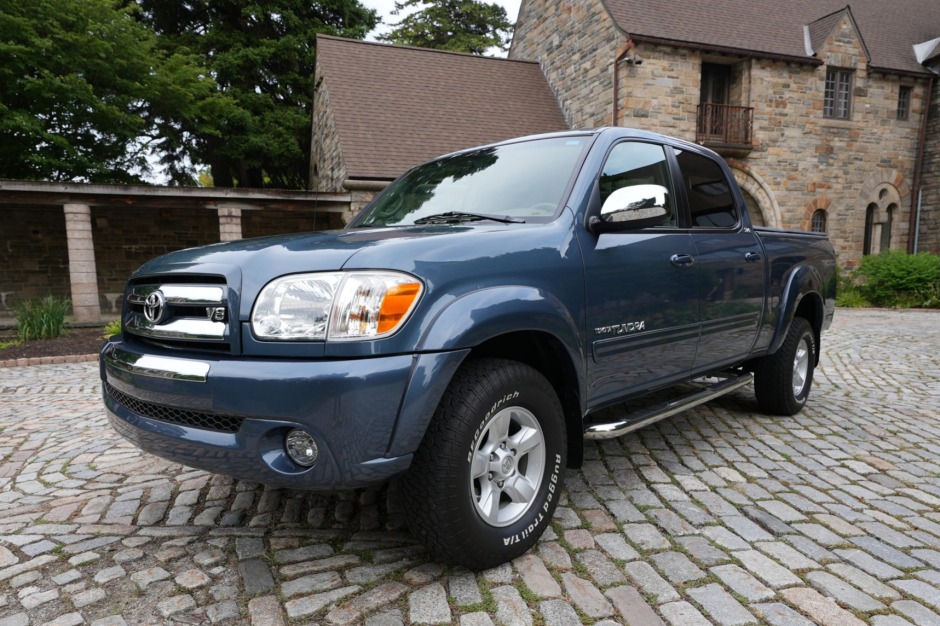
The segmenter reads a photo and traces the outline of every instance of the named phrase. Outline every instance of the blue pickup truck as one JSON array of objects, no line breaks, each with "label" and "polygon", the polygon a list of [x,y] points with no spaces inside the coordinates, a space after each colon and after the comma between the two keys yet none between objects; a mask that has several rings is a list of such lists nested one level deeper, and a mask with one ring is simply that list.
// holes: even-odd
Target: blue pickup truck
[{"label": "blue pickup truck", "polygon": [[343,230],[279,236],[181,250],[145,263],[127,282],[122,311],[123,331],[103,345],[101,363],[104,402],[114,429],[144,450],[180,463],[257,482],[297,489],[341,490],[399,478],[412,528],[440,557],[477,569],[494,566],[527,551],[547,527],[561,492],[565,469],[580,466],[584,440],[615,437],[752,383],[761,411],[792,416],[807,402],[823,332],[833,320],[835,287],[834,251],[825,235],[753,227],[730,169],[717,155],[695,144],[636,130],[609,128],[528,137],[454,153],[416,167],[394,182]]}]

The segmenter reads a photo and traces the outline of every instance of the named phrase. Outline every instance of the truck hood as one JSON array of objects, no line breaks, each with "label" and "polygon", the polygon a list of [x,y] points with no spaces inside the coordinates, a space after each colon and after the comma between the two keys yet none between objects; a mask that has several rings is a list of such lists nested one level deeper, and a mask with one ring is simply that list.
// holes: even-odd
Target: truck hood
[{"label": "truck hood", "polygon": [[375,245],[389,239],[412,239],[452,233],[456,228],[436,226],[404,230],[400,229],[336,230],[272,236],[214,244],[172,252],[147,262],[138,270],[137,274],[198,271],[208,265],[225,265],[246,268],[270,267],[273,272],[271,277],[301,271],[339,270],[349,258],[363,247]]},{"label": "truck hood", "polygon": [[[527,225],[484,224],[476,223],[471,225],[433,225],[398,228],[353,229],[284,235],[222,243],[176,251],[149,261],[138,269],[133,278],[174,273],[190,275],[224,275],[229,287],[240,294],[242,319],[246,319],[254,298],[267,283],[280,276],[296,273],[340,270],[346,268],[391,269],[414,271],[414,261],[434,252],[453,248],[450,243],[489,232],[499,238],[498,232],[527,229]],[[468,250],[476,246],[462,246],[457,249]],[[349,263],[355,256],[357,263]]]}]

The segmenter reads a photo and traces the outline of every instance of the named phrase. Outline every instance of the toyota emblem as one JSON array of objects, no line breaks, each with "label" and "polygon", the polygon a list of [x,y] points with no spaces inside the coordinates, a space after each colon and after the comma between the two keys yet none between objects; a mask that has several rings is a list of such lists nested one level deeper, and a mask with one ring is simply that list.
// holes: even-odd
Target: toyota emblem
[{"label": "toyota emblem", "polygon": [[166,301],[162,292],[158,290],[149,294],[145,300],[143,310],[145,318],[152,324],[158,324],[163,320],[166,307]]}]

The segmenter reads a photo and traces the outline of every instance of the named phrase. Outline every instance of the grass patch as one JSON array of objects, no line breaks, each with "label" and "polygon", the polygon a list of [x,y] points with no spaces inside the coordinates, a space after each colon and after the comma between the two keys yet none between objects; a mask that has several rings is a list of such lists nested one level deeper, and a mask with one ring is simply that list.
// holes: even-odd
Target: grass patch
[{"label": "grass patch", "polygon": [[18,303],[16,307],[17,329],[18,339],[23,340],[48,339],[58,337],[63,334],[65,323],[65,318],[71,306],[70,300],[57,298],[50,295],[38,300],[25,300]]}]

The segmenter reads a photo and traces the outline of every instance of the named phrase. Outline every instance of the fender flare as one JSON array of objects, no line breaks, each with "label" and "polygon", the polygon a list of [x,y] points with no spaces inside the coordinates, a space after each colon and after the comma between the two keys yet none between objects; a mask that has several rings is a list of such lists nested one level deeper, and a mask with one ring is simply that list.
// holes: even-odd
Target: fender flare
[{"label": "fender flare", "polygon": [[[774,333],[767,354],[773,354],[781,347],[797,310],[804,298],[808,297],[812,298],[815,314],[815,319],[811,323],[818,342],[823,316],[822,295],[822,281],[817,271],[809,265],[801,265],[791,272],[781,295],[781,301],[778,311]],[[818,351],[816,357],[818,362],[819,355]]]},{"label": "fender flare", "polygon": [[483,289],[466,294],[452,301],[438,313],[419,341],[419,351],[439,351],[471,348],[491,338],[512,332],[527,331],[546,332],[560,341],[575,360],[575,369],[582,369],[578,362],[582,359],[578,326],[568,310],[555,296],[541,289],[525,286],[502,286]]},{"label": "fender flare", "polygon": [[398,455],[413,452],[419,445],[434,411],[456,371],[473,348],[492,338],[516,332],[540,332],[551,336],[562,345],[571,362],[577,381],[578,395],[584,402],[585,366],[576,323],[566,307],[550,293],[533,287],[506,286],[487,288],[469,293],[453,300],[436,315],[419,341],[417,361],[403,399],[400,413],[389,448],[388,455]]}]

